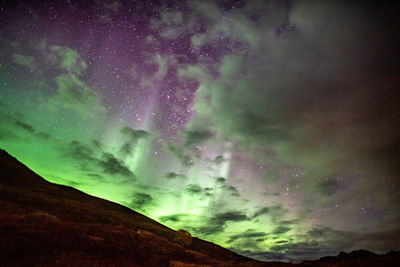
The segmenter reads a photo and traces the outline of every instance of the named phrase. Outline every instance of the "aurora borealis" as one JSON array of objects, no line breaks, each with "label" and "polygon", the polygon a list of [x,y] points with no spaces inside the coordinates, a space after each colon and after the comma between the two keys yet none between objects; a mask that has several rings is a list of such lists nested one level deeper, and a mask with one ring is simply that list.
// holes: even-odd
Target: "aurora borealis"
[{"label": "aurora borealis", "polygon": [[76,1],[3,1],[0,5],[0,146],[47,180],[77,188],[87,193],[123,204],[174,229],[184,228],[194,235],[250,257],[262,260],[304,260],[360,248],[382,253],[400,248],[400,156],[399,30],[398,7],[364,1]]}]

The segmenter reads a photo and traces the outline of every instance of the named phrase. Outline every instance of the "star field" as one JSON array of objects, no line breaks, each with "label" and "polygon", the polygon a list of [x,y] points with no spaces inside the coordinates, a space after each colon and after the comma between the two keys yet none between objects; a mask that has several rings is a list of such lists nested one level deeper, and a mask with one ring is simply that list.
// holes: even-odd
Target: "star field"
[{"label": "star field", "polygon": [[366,249],[380,253],[400,248],[399,117],[400,113],[398,29],[397,6],[357,1],[120,1],[39,1],[35,3],[20,0],[0,2],[0,146],[36,172],[50,181],[75,187],[83,191],[127,206],[175,229],[185,228],[193,235],[216,243],[244,255],[262,260],[300,261],[357,249]]}]

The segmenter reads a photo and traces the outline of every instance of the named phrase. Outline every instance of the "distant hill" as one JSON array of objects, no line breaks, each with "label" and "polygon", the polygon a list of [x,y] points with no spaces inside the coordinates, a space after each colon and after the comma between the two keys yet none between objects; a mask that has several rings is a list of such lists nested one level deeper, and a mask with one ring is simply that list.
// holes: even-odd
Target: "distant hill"
[{"label": "distant hill", "polygon": [[0,266],[144,266],[148,267],[155,266],[222,266],[310,266],[399,266],[400,258],[398,251],[382,256],[363,250],[346,253],[342,252],[337,257],[324,257],[317,261],[306,261],[300,264],[255,261],[214,244],[191,236],[185,231],[175,231],[141,214],[121,205],[89,195],[70,187],[51,183],[42,178],[4,151],[0,151]]},{"label": "distant hill", "polygon": [[327,266],[337,267],[341,266],[345,267],[356,266],[374,267],[387,266],[400,266],[400,252],[392,251],[384,255],[376,254],[366,250],[356,250],[349,253],[344,252],[340,252],[337,256],[327,256],[323,257],[316,261],[305,261],[300,264],[302,266]]}]

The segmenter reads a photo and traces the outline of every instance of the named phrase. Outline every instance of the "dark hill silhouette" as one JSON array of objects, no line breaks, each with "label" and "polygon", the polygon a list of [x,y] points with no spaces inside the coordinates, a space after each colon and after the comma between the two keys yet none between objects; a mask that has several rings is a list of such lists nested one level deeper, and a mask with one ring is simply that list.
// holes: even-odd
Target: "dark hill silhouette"
[{"label": "dark hill silhouette", "polygon": [[336,267],[343,266],[343,267],[350,266],[364,266],[368,267],[388,266],[400,266],[400,252],[392,251],[384,255],[380,255],[366,250],[360,249],[362,250],[356,250],[349,253],[344,252],[340,252],[337,256],[327,256],[323,257],[316,261],[306,261],[302,262],[301,266],[338,266]]},{"label": "dark hill silhouette", "polygon": [[[51,183],[42,178],[4,151],[0,151],[0,266],[7,266],[162,266],[290,266],[295,265],[289,263],[265,262],[256,261],[237,254],[212,243],[193,237],[185,230],[175,231],[141,214],[121,205],[89,195],[70,187]],[[377,255],[367,251],[360,250],[348,254],[343,252],[336,257],[325,257],[317,261],[307,261],[296,265],[301,266],[396,266],[400,259],[398,252],[391,252],[384,256]]]}]

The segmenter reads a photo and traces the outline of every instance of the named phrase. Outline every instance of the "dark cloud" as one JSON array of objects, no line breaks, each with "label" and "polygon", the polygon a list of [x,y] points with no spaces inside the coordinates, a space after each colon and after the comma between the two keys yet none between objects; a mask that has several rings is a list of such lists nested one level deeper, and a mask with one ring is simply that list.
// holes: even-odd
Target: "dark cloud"
[{"label": "dark cloud", "polygon": [[204,188],[203,190],[205,194],[205,195],[209,196],[213,196],[212,195],[213,188],[209,187]]},{"label": "dark cloud", "polygon": [[188,130],[183,132],[184,144],[185,147],[187,147],[200,144],[205,141],[209,139],[213,136],[213,133],[209,131],[205,130],[201,130],[193,131]]},{"label": "dark cloud", "polygon": [[238,197],[240,196],[240,194],[237,189],[236,187],[229,185],[231,186],[228,186],[227,185],[226,190],[230,192],[231,196]]},{"label": "dark cloud", "polygon": [[85,161],[83,162],[89,161],[93,162],[97,160],[93,157],[94,153],[92,149],[87,145],[75,140],[74,140],[72,141],[71,141],[68,148],[64,152],[66,156],[74,159],[78,161]]},{"label": "dark cloud", "polygon": [[92,140],[92,142],[91,142],[94,146],[95,147],[98,149],[101,149],[99,150],[103,149],[104,146],[103,143],[97,140]]},{"label": "dark cloud", "polygon": [[125,127],[120,128],[119,132],[126,138],[124,142],[122,144],[120,148],[119,153],[124,156],[130,155],[134,153],[135,148],[137,144],[140,139],[149,137],[152,135],[151,134],[143,130],[136,130],[131,128],[127,126],[123,126]]},{"label": "dark cloud", "polygon": [[130,205],[133,209],[137,209],[142,210],[152,202],[153,200],[152,196],[148,194],[144,193],[134,193],[132,196],[133,200],[131,201],[129,207]]},{"label": "dark cloud", "polygon": [[151,134],[143,130],[135,130],[127,126],[125,126],[120,129],[120,133],[124,135],[125,136],[129,137],[131,140],[131,141],[135,142],[139,139],[145,137],[151,136]]},{"label": "dark cloud", "polygon": [[[75,74],[71,73],[56,76],[54,79],[58,89],[56,94],[49,99],[49,103],[50,107],[59,109],[61,107],[67,110],[72,110],[78,113],[82,116],[88,116],[95,113],[98,114],[103,114],[105,111],[104,107],[101,104],[97,95],[91,87],[90,87]],[[69,67],[74,68],[74,65]]]},{"label": "dark cloud", "polygon": [[162,216],[158,218],[161,222],[166,223],[170,222],[175,223],[183,221],[183,220],[186,215],[187,214],[170,214],[172,215],[168,215]]},{"label": "dark cloud", "polygon": [[215,164],[220,164],[224,162],[225,160],[223,156],[219,155],[220,156],[216,156],[213,161]]},{"label": "dark cloud", "polygon": [[217,177],[216,180],[217,178],[217,183],[222,184],[224,184],[226,181],[226,179],[222,177]]},{"label": "dark cloud", "polygon": [[326,178],[318,184],[318,187],[321,193],[328,196],[332,195],[338,192],[339,190],[344,189],[344,184],[337,179],[336,177],[331,177],[333,178]]},{"label": "dark cloud", "polygon": [[201,194],[203,193],[203,189],[200,185],[196,184],[190,184],[186,186],[185,191],[189,193],[194,195]]},{"label": "dark cloud", "polygon": [[223,213],[218,213],[209,218],[206,224],[206,225],[199,227],[195,227],[194,226],[193,231],[199,234],[206,235],[211,235],[223,232],[225,227],[227,223],[245,221],[250,219],[246,214],[240,211],[232,210],[231,211],[221,212]]},{"label": "dark cloud", "polygon": [[315,255],[316,253],[320,251],[321,247],[319,243],[315,241],[311,242],[303,242],[284,244],[275,246],[271,246],[270,250],[275,251],[282,251],[282,252],[286,251],[287,254],[291,256],[297,256],[297,257],[301,255],[308,257],[311,255]]},{"label": "dark cloud", "polygon": [[298,223],[299,223],[300,220],[298,219],[295,219],[291,220],[283,220],[279,221],[279,224],[282,225],[294,225]]},{"label": "dark cloud", "polygon": [[233,211],[229,211],[225,212],[216,214],[211,218],[211,222],[216,224],[219,225],[224,225],[228,222],[234,222],[245,221],[250,219],[246,214],[240,211],[239,211],[231,210]]},{"label": "dark cloud", "polygon": [[119,174],[124,176],[133,177],[134,177],[134,175],[124,163],[120,160],[110,153],[103,153],[102,158],[98,163],[102,167],[104,172],[111,174]]},{"label": "dark cloud", "polygon": [[0,128],[0,140],[6,141],[9,140],[19,140],[20,138],[13,132],[8,129]]},{"label": "dark cloud", "polygon": [[268,214],[270,212],[270,208],[269,207],[266,207],[262,208],[256,211],[253,216],[255,218],[262,215]]},{"label": "dark cloud", "polygon": [[[0,111],[0,140],[17,140],[21,141],[29,136],[33,135],[35,137],[43,141],[47,141],[51,139],[51,135],[49,133],[42,131],[36,131],[34,126],[26,122],[26,118],[18,112],[13,111],[11,112],[4,112]],[[10,107],[8,106],[1,106],[0,102],[0,108],[5,107]]]},{"label": "dark cloud", "polygon": [[228,240],[225,242],[229,244],[239,239],[255,239],[256,242],[264,241],[268,234],[264,232],[255,232],[251,230],[248,230],[242,233],[230,236]]},{"label": "dark cloud", "polygon": [[[94,144],[91,146],[74,140],[72,140],[67,148],[60,147],[59,149],[63,154],[65,156],[72,159],[79,165],[81,170],[86,171],[91,173],[96,172],[104,173],[114,175],[119,175],[127,177],[134,178],[134,175],[125,164],[123,161],[117,158],[113,154],[106,152],[102,152],[100,158],[96,157],[95,151],[98,152],[97,146]],[[100,167],[102,169],[97,169]]]},{"label": "dark cloud", "polygon": [[166,149],[174,156],[178,159],[179,159],[183,166],[189,167],[193,165],[194,163],[194,162],[190,156],[184,153],[183,148],[184,147],[169,145],[165,145]]},{"label": "dark cloud", "polygon": [[268,214],[274,217],[280,217],[285,213],[285,209],[280,205],[274,205],[276,206],[264,207],[259,209],[253,214],[252,218],[256,218],[260,216],[266,215]]},{"label": "dark cloud", "polygon": [[126,143],[122,145],[120,149],[120,153],[124,155],[127,155],[132,154],[133,150],[133,148],[131,144],[130,143]]},{"label": "dark cloud", "polygon": [[24,134],[25,136],[25,133],[21,133],[21,129],[22,130],[29,133],[34,133],[35,131],[33,127],[29,124],[23,121],[23,118],[21,114],[14,112],[4,112],[0,111],[0,140],[19,140],[23,138],[19,136],[21,135],[19,134]]},{"label": "dark cloud", "polygon": [[17,122],[16,120],[16,125],[21,128],[31,133],[35,132],[34,131],[34,129],[31,125],[24,122],[18,120]]},{"label": "dark cloud", "polygon": [[[251,1],[243,5],[240,18],[231,13],[229,27],[221,20],[207,20],[207,34],[194,33],[191,43],[200,49],[214,45],[222,33],[227,43],[239,39],[249,45],[245,51],[224,55],[218,65],[218,76],[213,75],[214,69],[208,72],[209,66],[201,63],[189,67],[198,70],[184,69],[185,74],[199,81],[200,85],[196,94],[196,116],[190,121],[191,125],[203,125],[206,120],[209,126],[208,131],[217,132],[219,138],[232,141],[236,147],[261,147],[275,150],[281,160],[308,167],[304,174],[305,179],[298,182],[308,203],[318,203],[320,195],[331,196],[342,191],[351,192],[347,185],[330,180],[321,182],[322,177],[330,177],[334,173],[350,177],[354,173],[360,173],[368,183],[355,184],[354,196],[359,199],[366,195],[379,201],[374,186],[381,186],[390,209],[394,211],[400,197],[387,194],[390,188],[399,188],[397,179],[400,168],[400,124],[395,123],[400,116],[400,94],[398,88],[398,65],[400,54],[397,44],[400,38],[397,16],[390,5],[362,5],[360,1],[294,1],[286,11],[279,7],[259,4],[257,14],[274,14],[273,19],[269,16],[259,16],[255,24],[247,10],[251,9]],[[267,183],[275,182],[279,176],[272,173],[264,177]],[[195,8],[203,17],[213,17],[199,9]],[[218,4],[207,3],[218,12]],[[271,38],[265,37],[268,32],[272,34]]]},{"label": "dark cloud", "polygon": [[41,139],[45,140],[49,140],[51,139],[51,135],[49,133],[43,132],[40,132],[36,133],[36,136]]},{"label": "dark cloud", "polygon": [[166,173],[165,177],[169,179],[176,179],[174,178],[183,179],[187,179],[186,175],[173,172],[170,172]]},{"label": "dark cloud", "polygon": [[104,177],[102,175],[95,173],[87,173],[86,175],[101,181],[102,180],[104,180]]},{"label": "dark cloud", "polygon": [[195,227],[194,226],[193,231],[199,234],[206,235],[212,235],[223,232],[224,226],[225,225],[209,225],[207,226]]},{"label": "dark cloud", "polygon": [[291,229],[291,227],[285,226],[279,226],[275,228],[272,232],[273,235],[280,235],[290,231]]}]

